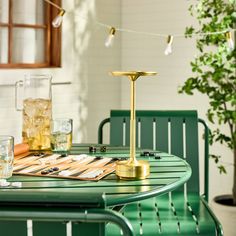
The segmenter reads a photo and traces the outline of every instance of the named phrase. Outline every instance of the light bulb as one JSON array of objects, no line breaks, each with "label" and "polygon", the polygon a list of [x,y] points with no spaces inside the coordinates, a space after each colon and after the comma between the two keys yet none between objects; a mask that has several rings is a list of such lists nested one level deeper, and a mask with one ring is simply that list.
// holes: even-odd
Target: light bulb
[{"label": "light bulb", "polygon": [[65,14],[65,10],[62,9],[58,15],[53,19],[52,24],[54,28],[58,28],[61,24],[63,19],[63,15]]},{"label": "light bulb", "polygon": [[105,42],[105,46],[107,47],[111,47],[113,45],[114,41],[114,35],[108,35],[108,36]]},{"label": "light bulb", "polygon": [[165,50],[164,54],[167,55],[171,54],[172,52],[172,48],[170,44],[168,44]]},{"label": "light bulb", "polygon": [[233,41],[231,32],[229,31],[227,32],[226,33],[226,37],[229,51],[235,50],[234,49],[235,45],[234,46],[234,41]]},{"label": "light bulb", "polygon": [[167,39],[167,46],[164,52],[165,55],[168,55],[172,53],[172,46],[173,40],[173,36],[169,35]]},{"label": "light bulb", "polygon": [[108,47],[112,46],[114,41],[115,31],[116,31],[114,27],[111,27],[109,33],[109,34],[105,41],[105,46]]}]

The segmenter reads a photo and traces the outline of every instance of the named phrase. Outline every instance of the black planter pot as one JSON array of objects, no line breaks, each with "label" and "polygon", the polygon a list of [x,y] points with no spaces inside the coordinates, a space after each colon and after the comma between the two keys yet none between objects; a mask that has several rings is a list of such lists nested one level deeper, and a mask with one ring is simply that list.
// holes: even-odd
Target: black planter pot
[{"label": "black planter pot", "polygon": [[236,207],[236,205],[233,204],[233,199],[232,195],[219,195],[221,196],[216,196],[214,199],[215,202],[222,205],[227,206],[229,206]]}]

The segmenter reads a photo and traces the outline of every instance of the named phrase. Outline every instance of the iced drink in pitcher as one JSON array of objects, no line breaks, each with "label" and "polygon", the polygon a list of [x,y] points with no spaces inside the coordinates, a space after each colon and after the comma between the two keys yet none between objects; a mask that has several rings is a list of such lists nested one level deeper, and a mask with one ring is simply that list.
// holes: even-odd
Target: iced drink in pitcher
[{"label": "iced drink in pitcher", "polygon": [[28,98],[23,101],[23,128],[22,132],[23,142],[29,144],[31,150],[40,150],[49,149],[50,147],[50,122],[52,115],[52,109],[51,100],[47,99],[43,99],[39,98],[35,99]]},{"label": "iced drink in pitcher", "polygon": [[[43,75],[32,75],[30,76],[26,76],[24,81],[20,81],[16,83],[16,91],[21,87],[23,88],[23,123],[22,134],[23,142],[29,144],[30,150],[50,150],[50,122],[52,118],[52,113],[51,90],[51,77]],[[17,92],[16,92],[16,96],[18,97]]]}]

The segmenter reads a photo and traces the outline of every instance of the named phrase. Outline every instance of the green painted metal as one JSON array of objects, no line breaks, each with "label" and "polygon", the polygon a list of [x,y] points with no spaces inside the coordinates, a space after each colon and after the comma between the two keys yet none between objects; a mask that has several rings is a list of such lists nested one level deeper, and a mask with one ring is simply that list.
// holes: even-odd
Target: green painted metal
[{"label": "green painted metal", "polygon": [[[140,123],[141,129],[141,142],[140,148],[154,149],[164,151],[186,159],[190,166],[194,167],[191,178],[188,182],[188,189],[192,192],[199,192],[199,170],[198,155],[199,157],[198,148],[198,121],[197,112],[193,110],[188,111],[176,111],[174,110],[166,111],[136,110],[136,122]],[[127,134],[123,134],[123,125],[124,121],[129,120],[130,111],[126,110],[112,110],[110,116],[110,145],[123,145],[123,137]],[[206,193],[208,197],[208,169],[205,169],[205,179]],[[205,152],[205,162],[208,163],[208,156]],[[155,143],[153,143],[153,136],[154,131],[156,138]],[[207,136],[208,129],[205,125],[206,131],[205,130]],[[186,141],[185,146],[183,143],[184,137]],[[100,133],[102,129],[102,125],[98,131]],[[101,139],[97,141],[101,144]],[[204,144],[208,147],[208,142]],[[206,137],[205,142],[209,140]],[[129,129],[125,131],[129,133]],[[154,124],[155,129],[152,128]],[[119,133],[119,135],[115,134]]]},{"label": "green painted metal", "polygon": [[0,221],[0,235],[7,236],[27,236],[27,225],[26,221],[12,221],[3,220],[5,221]]},{"label": "green painted metal", "polygon": [[110,135],[111,133],[110,139],[111,139],[113,144],[115,145],[113,146],[122,146],[123,144],[123,119],[117,118],[115,118],[110,121],[111,123],[110,128],[111,130]]},{"label": "green painted metal", "polygon": [[[168,129],[168,118],[166,117],[155,117],[156,123],[156,134],[155,132],[156,140],[156,149],[158,150],[162,150],[167,153],[168,153],[168,140],[169,136]],[[161,136],[158,136],[158,134],[161,134]]]},{"label": "green painted metal", "polygon": [[186,133],[185,131],[186,141],[186,159],[187,161],[194,170],[190,179],[187,184],[188,190],[190,192],[198,192],[199,194],[199,178],[200,180],[199,173],[199,160],[198,155],[199,157],[198,148],[198,121],[197,114],[193,116],[185,118],[185,127]]},{"label": "green painted metal", "polygon": [[[99,235],[105,235],[105,225],[103,222],[102,224],[90,223],[77,222],[75,223],[73,222],[72,232],[72,236],[85,235],[96,235],[98,231],[99,233]],[[115,226],[118,228],[119,228],[116,224]]]},{"label": "green painted metal", "polygon": [[217,234],[219,235],[223,235],[223,229],[221,224],[217,218],[214,213],[209,206],[206,198],[203,194],[201,197],[202,204],[203,203],[208,210],[209,213],[212,217],[214,221],[216,226],[217,226]]},{"label": "green painted metal", "polygon": [[[34,235],[46,235],[55,231],[59,236],[64,235],[66,227],[65,222],[69,221],[73,221],[72,228],[72,235],[76,235],[80,233],[83,235],[105,235],[105,222],[111,222],[115,224],[125,232],[124,235],[132,235],[132,227],[127,219],[120,214],[106,208],[141,200],[154,196],[166,193],[184,184],[191,177],[191,169],[187,163],[178,157],[166,153],[158,152],[161,158],[157,160],[153,157],[148,157],[151,167],[151,172],[149,178],[142,180],[124,181],[118,180],[115,174],[111,174],[98,182],[90,181],[83,181],[44,177],[36,177],[15,175],[7,180],[11,182],[20,181],[23,183],[21,188],[6,187],[8,188],[0,187],[0,227],[5,229],[8,222],[14,226],[9,230],[13,231],[15,223],[19,226],[18,236],[24,236],[26,231],[26,219],[33,219],[33,231]],[[129,157],[129,148],[125,147],[115,147],[107,146],[107,153],[99,153],[100,145],[96,145],[98,151],[93,155],[103,155],[104,157],[125,158]],[[85,153],[92,155],[89,151],[90,144],[85,145],[81,144],[74,144],[70,153],[76,154]],[[141,160],[140,154],[143,150],[137,149],[137,158]]]},{"label": "green painted metal", "polygon": [[[107,206],[112,206],[122,204],[147,198],[148,197],[166,193],[169,191],[179,187],[189,179],[191,175],[191,169],[185,161],[175,156],[164,153],[157,153],[162,158],[156,161],[154,157],[148,157],[151,167],[150,177],[144,180],[123,181],[119,181],[114,173],[99,181],[100,182],[71,180],[55,178],[44,178],[39,177],[40,181],[36,181],[37,178],[32,180],[32,177],[13,176],[14,181],[18,181],[18,177],[22,181],[22,185],[21,189],[10,188],[0,191],[0,198],[2,202],[26,202],[57,203],[69,204],[84,203],[88,202],[91,207],[100,207],[103,202],[102,195],[104,195],[106,199],[105,201]],[[97,152],[95,155],[102,155],[105,157],[121,157],[119,158],[129,157],[129,149],[125,148],[123,149],[108,146],[106,154]],[[89,145],[85,146],[75,145],[73,148],[73,153],[88,153]],[[146,158],[140,157],[141,150],[137,150],[137,159],[148,159]]]},{"label": "green painted metal", "polygon": [[[144,117],[139,117],[141,118],[138,118],[139,123],[141,124],[140,133],[143,137],[147,137],[149,136],[151,137],[148,139],[141,139],[141,141],[140,146],[149,149],[153,149],[153,135],[150,136],[151,133],[153,132],[153,119],[148,118]],[[137,128],[136,128],[138,136],[139,134],[139,129]]]},{"label": "green painted metal", "polygon": [[[122,211],[125,216],[130,220],[135,230],[136,234],[141,234],[140,229],[140,224],[144,234],[145,235],[157,235],[161,233],[165,235],[175,235],[180,231],[181,235],[223,235],[223,233],[221,225],[207,204],[208,196],[208,169],[209,145],[208,140],[209,130],[206,124],[202,119],[198,119],[196,111],[150,111],[138,110],[136,113],[136,121],[141,127],[141,137],[140,148],[145,148],[164,151],[186,159],[192,168],[192,175],[190,179],[187,183],[187,195],[185,196],[183,192],[183,188],[179,188],[175,191],[171,193],[171,199],[167,195],[156,198],[160,210],[158,214],[162,215],[161,231],[156,211],[152,213],[156,208],[150,205],[154,201],[149,199],[143,201],[147,210],[146,218],[144,220],[143,213],[139,213],[135,203],[126,205]],[[204,194],[205,198],[200,197],[199,190],[199,169],[198,136],[198,123],[202,123],[204,127],[204,145],[205,151],[204,156],[205,160],[204,179]],[[118,126],[112,127],[112,120],[115,119],[117,123],[119,119],[123,121],[129,119],[130,112],[126,110],[112,110],[110,116],[111,134],[110,145],[114,144],[113,140],[122,145],[123,141],[117,139],[122,138],[126,135],[122,133],[115,138],[115,134],[120,127]],[[107,230],[110,235],[119,235],[119,231],[113,230],[109,224]],[[136,214],[142,214],[142,219],[140,223],[140,215]],[[101,144],[101,139],[97,141]],[[156,229],[154,225],[158,226]],[[153,138],[155,135],[155,141]]]},{"label": "green painted metal", "polygon": [[108,118],[104,120],[99,124],[98,130],[99,128],[100,132],[98,132],[98,140],[101,140],[101,143],[103,143],[103,127],[105,124],[110,122],[110,118]]},{"label": "green painted metal", "polygon": [[[78,223],[78,222],[83,223],[79,229],[81,234],[85,235],[81,227],[86,228],[86,232],[89,235],[105,235],[105,222],[111,222],[119,226],[123,231],[125,235],[129,236],[133,236],[133,230],[131,225],[125,217],[118,213],[108,209],[89,209],[81,210],[82,205],[79,207],[50,207],[46,205],[40,208],[36,205],[30,204],[31,206],[30,208],[26,203],[22,206],[18,206],[17,203],[12,204],[8,206],[1,204],[0,211],[1,226],[4,226],[4,222],[11,220],[11,224],[15,226],[15,221],[18,220],[26,222],[27,219],[33,219],[33,225],[34,235],[49,235],[49,233],[55,235],[58,231],[58,235],[62,235],[66,236],[66,232],[65,223],[71,221]],[[18,232],[18,236],[23,236],[22,232]],[[72,231],[76,232],[78,230],[78,226]],[[5,226],[6,234],[9,233]],[[89,223],[89,225],[84,225],[84,223]],[[16,227],[18,223],[17,221]]]},{"label": "green painted metal", "polygon": [[33,236],[50,236],[54,235],[59,236],[65,236],[66,234],[66,222],[42,222],[34,221],[33,224]]},{"label": "green painted metal", "polygon": [[[168,202],[169,204],[169,195],[164,195],[150,199],[145,200],[140,202],[127,205],[121,210],[123,215],[128,218],[133,226],[136,235],[140,235],[142,230],[143,235],[205,235],[215,235],[215,228],[214,219],[209,211],[204,211],[205,207],[200,197],[196,194],[190,194],[187,202],[183,202],[183,195],[180,193],[174,192],[176,193],[172,193],[172,197],[169,205],[165,204]],[[115,235],[119,235],[119,230],[109,224],[106,228],[108,235],[112,236]],[[216,235],[222,235],[220,232]]]},{"label": "green painted metal", "polygon": [[204,189],[204,193],[206,201],[208,202],[209,198],[209,137],[208,139],[210,130],[207,125],[204,120],[203,120],[199,118],[198,121],[200,123],[204,126],[204,131],[205,129],[204,136],[204,161],[205,159],[204,166],[204,174],[205,180]]}]

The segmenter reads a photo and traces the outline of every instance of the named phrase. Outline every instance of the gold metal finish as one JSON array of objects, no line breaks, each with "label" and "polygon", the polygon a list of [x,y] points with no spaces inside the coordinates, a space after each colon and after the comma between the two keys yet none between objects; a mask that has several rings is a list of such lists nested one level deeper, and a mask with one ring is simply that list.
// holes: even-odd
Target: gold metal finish
[{"label": "gold metal finish", "polygon": [[225,33],[227,41],[228,40],[232,39],[232,36],[230,31],[229,31]]},{"label": "gold metal finish", "polygon": [[131,105],[130,112],[130,157],[128,161],[119,161],[117,164],[116,171],[116,175],[120,177],[118,178],[125,179],[145,179],[149,174],[150,173],[149,168],[149,163],[146,161],[137,161],[136,158],[136,125],[135,104],[136,99],[135,96],[136,96],[135,89],[135,82],[138,78],[140,76],[149,76],[156,75],[156,72],[131,71],[115,71],[110,73],[114,76],[128,76],[131,82],[131,95],[130,99],[131,99],[130,107]]},{"label": "gold metal finish", "polygon": [[113,27],[111,27],[109,33],[111,35],[115,35],[116,29]]},{"label": "gold metal finish", "polygon": [[135,77],[136,78],[135,80],[140,76],[150,76],[158,74],[155,72],[151,72],[135,71],[114,71],[110,73],[112,74],[110,75],[117,76],[129,76],[132,81]]},{"label": "gold metal finish", "polygon": [[63,9],[62,8],[59,14],[61,16],[63,16],[65,14],[65,10]]},{"label": "gold metal finish", "polygon": [[173,41],[173,36],[172,35],[168,35],[167,40],[167,44],[171,44]]},{"label": "gold metal finish", "polygon": [[148,161],[142,161],[144,160],[137,161],[135,157],[135,159],[134,163],[131,157],[130,158],[128,161],[121,161],[117,162],[116,169],[116,175],[121,179],[129,180],[138,179],[144,179],[149,175],[150,171],[150,169]]}]

